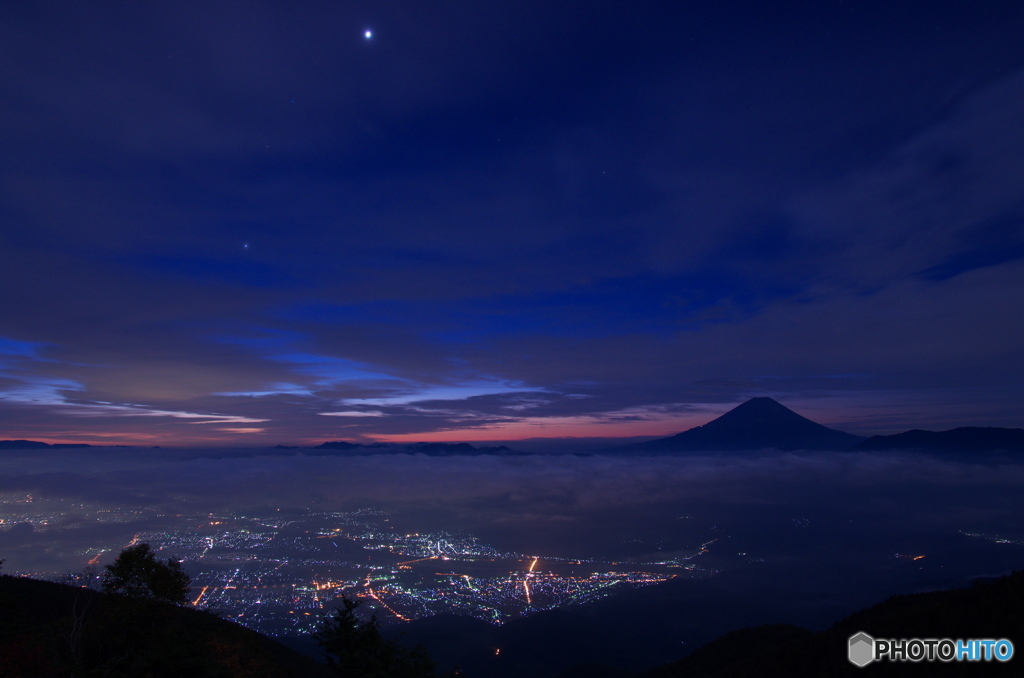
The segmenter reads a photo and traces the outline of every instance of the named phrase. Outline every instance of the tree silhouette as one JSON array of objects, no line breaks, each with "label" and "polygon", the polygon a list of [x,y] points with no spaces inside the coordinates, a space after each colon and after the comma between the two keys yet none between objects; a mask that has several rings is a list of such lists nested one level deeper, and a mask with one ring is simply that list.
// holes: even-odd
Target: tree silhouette
[{"label": "tree silhouette", "polygon": [[120,594],[140,598],[151,598],[177,604],[187,603],[191,579],[181,568],[180,562],[170,558],[165,562],[157,560],[148,543],[141,543],[124,549],[111,565],[106,566],[106,571],[103,575],[103,590],[107,593]]},{"label": "tree silhouette", "polygon": [[386,640],[381,636],[375,612],[368,621],[359,621],[355,613],[361,602],[342,597],[343,607],[337,609],[334,615],[323,622],[320,628],[313,636],[328,655],[328,661],[337,675],[355,678],[431,678],[435,676],[433,663],[423,648],[409,649],[393,640]]}]

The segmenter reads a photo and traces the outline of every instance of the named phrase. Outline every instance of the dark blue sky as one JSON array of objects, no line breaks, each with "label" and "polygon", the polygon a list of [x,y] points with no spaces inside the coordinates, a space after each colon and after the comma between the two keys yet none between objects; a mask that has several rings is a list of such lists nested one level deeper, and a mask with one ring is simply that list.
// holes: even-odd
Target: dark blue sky
[{"label": "dark blue sky", "polygon": [[497,440],[527,437],[664,435],[697,425],[751,396],[770,395],[816,420],[860,434],[963,425],[1024,425],[1024,6],[1017,3],[315,2],[66,2],[6,3],[0,15],[0,437],[79,442],[260,445],[338,439]]}]

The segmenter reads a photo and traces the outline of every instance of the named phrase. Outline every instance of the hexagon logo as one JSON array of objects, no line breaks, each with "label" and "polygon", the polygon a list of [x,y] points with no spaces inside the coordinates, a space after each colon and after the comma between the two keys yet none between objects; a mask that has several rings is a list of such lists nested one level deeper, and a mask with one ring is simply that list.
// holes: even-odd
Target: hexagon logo
[{"label": "hexagon logo", "polygon": [[849,638],[848,653],[848,658],[850,662],[859,667],[863,667],[870,663],[874,660],[874,638],[863,632],[859,632]]}]

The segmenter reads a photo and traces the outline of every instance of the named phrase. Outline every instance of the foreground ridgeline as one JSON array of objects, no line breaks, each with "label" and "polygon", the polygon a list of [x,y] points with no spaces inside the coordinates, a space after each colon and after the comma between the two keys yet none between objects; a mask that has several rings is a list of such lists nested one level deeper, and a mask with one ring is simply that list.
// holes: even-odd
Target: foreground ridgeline
[{"label": "foreground ridgeline", "polygon": [[[429,678],[438,674],[424,649],[411,649],[383,637],[374,617],[361,622],[354,613],[359,603],[347,599],[316,635],[328,665],[214,614],[140,595],[106,594],[86,588],[0,575],[0,677],[112,676]],[[885,675],[1020,675],[1020,658],[1011,656],[1008,661],[986,660],[980,654],[951,661],[893,661],[878,648],[870,667],[862,668],[855,661],[852,640],[866,635],[896,643],[912,639],[998,639],[1012,653],[1024,648],[1024,570],[1000,578],[980,580],[969,588],[898,596],[842,619],[829,629],[816,633],[799,627],[777,624],[732,631],[696,650],[682,660],[637,674],[620,664],[617,668],[594,662],[567,669],[563,657],[545,655],[535,632],[558,636],[567,613],[555,611],[491,629],[500,633],[502,644],[492,647],[491,662],[487,669],[465,675],[485,677],[535,675],[577,678],[582,676],[633,676],[635,678],[866,676],[865,670]],[[448,632],[431,645],[449,645],[456,654],[465,653],[467,636],[479,631],[474,626],[460,629],[445,621]],[[614,624],[591,624],[585,637],[576,640],[585,647],[616,631]],[[507,653],[493,654],[493,647],[507,648]],[[695,614],[692,610],[680,610],[679,615]]]},{"label": "foreground ridgeline", "polygon": [[329,665],[322,664],[254,631],[218,618],[214,613],[188,608],[189,579],[176,560],[159,561],[145,542],[125,548],[102,577],[104,592],[18,577],[0,576],[0,676],[6,678],[71,676],[229,678],[279,677],[310,678],[344,676],[351,678],[433,678],[434,664],[423,648],[411,649],[381,636],[375,615],[363,622],[354,613],[360,602],[343,599],[344,606],[324,622],[316,636]]},{"label": "foreground ridgeline", "polygon": [[218,618],[213,614],[146,597],[106,594],[88,589],[18,577],[0,576],[0,677],[108,676],[112,678],[151,676],[155,678],[262,676],[273,678],[313,678],[330,675],[325,666],[247,628]]},{"label": "foreground ridgeline", "polygon": [[708,678],[712,677],[755,678],[778,678],[796,676],[863,676],[868,675],[957,676],[1022,676],[1021,657],[1015,656],[1008,661],[986,660],[978,652],[972,661],[965,656],[960,660],[876,661],[867,666],[857,666],[850,660],[850,639],[865,633],[875,638],[900,639],[1006,639],[1019,654],[1024,648],[1024,571],[1016,571],[1010,576],[978,581],[972,588],[897,596],[845,618],[826,631],[816,633],[791,625],[769,625],[732,632],[706,645],[680,661],[641,674],[642,678]]}]

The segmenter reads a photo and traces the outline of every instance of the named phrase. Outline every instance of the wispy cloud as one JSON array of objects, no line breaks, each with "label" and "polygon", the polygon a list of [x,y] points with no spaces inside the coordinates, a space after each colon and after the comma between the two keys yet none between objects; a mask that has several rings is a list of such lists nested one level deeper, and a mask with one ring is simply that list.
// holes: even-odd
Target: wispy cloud
[{"label": "wispy cloud", "polygon": [[269,420],[242,416],[215,414],[204,414],[187,411],[158,409],[149,406],[133,404],[118,404],[109,402],[81,400],[70,397],[76,392],[85,391],[81,384],[69,380],[49,378],[33,378],[25,381],[19,386],[10,387],[0,394],[0,400],[23,405],[50,408],[59,413],[80,417],[167,417],[192,420],[195,424],[248,423],[265,422]]},{"label": "wispy cloud", "polygon": [[343,417],[380,417],[385,416],[383,412],[377,411],[340,411],[338,412],[319,412],[318,414],[322,416]]}]

